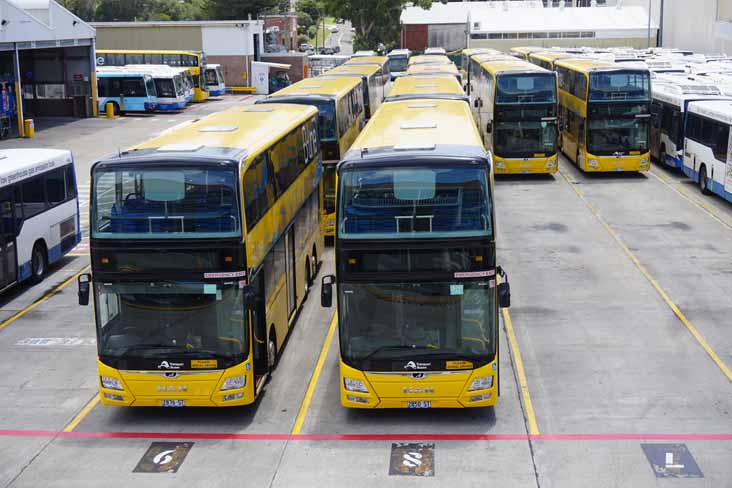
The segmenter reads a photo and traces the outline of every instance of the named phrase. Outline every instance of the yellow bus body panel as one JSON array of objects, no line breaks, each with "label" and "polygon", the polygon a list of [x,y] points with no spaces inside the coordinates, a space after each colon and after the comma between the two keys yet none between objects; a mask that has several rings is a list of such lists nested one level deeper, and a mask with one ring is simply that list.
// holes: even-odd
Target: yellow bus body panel
[{"label": "yellow bus body panel", "polygon": [[[463,408],[484,407],[496,405],[498,397],[498,381],[497,366],[495,361],[474,370],[453,370],[433,372],[425,372],[423,378],[415,378],[411,373],[389,372],[363,372],[350,367],[340,360],[340,385],[342,406],[349,408],[392,409],[408,408],[408,402],[417,401],[431,401],[431,408]],[[467,391],[474,379],[493,376],[493,384],[490,389],[473,391]],[[363,382],[370,393],[353,392],[345,390],[345,378],[357,379]],[[480,395],[491,395],[484,399],[471,402],[471,398]],[[361,401],[351,400],[358,397]]]},{"label": "yellow bus body panel", "polygon": [[[231,368],[222,370],[187,370],[183,371],[165,370],[143,371],[123,371],[112,368],[98,361],[99,376],[115,378],[121,383],[124,389],[122,391],[104,388],[99,382],[101,404],[113,406],[150,407],[161,407],[164,400],[183,400],[186,407],[222,407],[247,405],[253,403],[255,399],[254,377],[250,359]],[[246,375],[246,383],[245,388],[221,391],[224,382],[227,378]],[[241,398],[225,401],[224,396],[235,395],[242,393]],[[176,378],[166,377],[166,373],[177,373]]]},{"label": "yellow bus body panel", "polygon": [[622,156],[618,157],[614,156],[595,156],[583,150],[584,154],[579,164],[580,169],[586,172],[629,172],[650,171],[650,153],[646,153],[635,155]]}]

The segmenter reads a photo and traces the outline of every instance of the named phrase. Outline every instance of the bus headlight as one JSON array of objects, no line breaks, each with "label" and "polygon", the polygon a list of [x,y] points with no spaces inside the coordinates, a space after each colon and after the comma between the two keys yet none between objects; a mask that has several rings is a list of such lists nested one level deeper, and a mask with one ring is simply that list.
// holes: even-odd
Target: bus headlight
[{"label": "bus headlight", "polygon": [[641,164],[647,164],[649,163],[649,159],[647,158],[642,158],[640,161]]},{"label": "bus headlight", "polygon": [[365,384],[361,380],[348,378],[344,378],[344,385],[346,390],[348,391],[364,393],[369,393],[369,392]]},{"label": "bus headlight", "polygon": [[116,378],[104,376],[100,376],[101,383],[103,388],[114,390],[123,391],[124,389],[120,381]]},{"label": "bus headlight", "polygon": [[467,391],[475,391],[488,389],[493,386],[493,376],[489,376],[485,377],[479,378],[474,379],[471,385]]},{"label": "bus headlight", "polygon": [[589,162],[589,166],[594,167],[592,168],[597,168],[599,165],[598,161],[594,159],[590,159]]},{"label": "bus headlight", "polygon": [[505,169],[506,165],[505,166],[505,162],[501,161],[496,161],[495,164],[496,168]]},{"label": "bus headlight", "polygon": [[246,376],[242,375],[243,376],[236,376],[228,378],[225,380],[221,388],[221,391],[243,388],[246,384]]}]

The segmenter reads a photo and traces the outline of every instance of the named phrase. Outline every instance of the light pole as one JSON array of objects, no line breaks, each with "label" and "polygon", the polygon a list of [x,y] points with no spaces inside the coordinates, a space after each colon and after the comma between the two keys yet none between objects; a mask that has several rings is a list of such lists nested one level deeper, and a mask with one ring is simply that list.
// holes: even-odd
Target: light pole
[{"label": "light pole", "polygon": [[650,48],[651,46],[651,28],[652,10],[651,12],[652,6],[652,0],[648,0],[648,20],[647,41],[647,47]]}]

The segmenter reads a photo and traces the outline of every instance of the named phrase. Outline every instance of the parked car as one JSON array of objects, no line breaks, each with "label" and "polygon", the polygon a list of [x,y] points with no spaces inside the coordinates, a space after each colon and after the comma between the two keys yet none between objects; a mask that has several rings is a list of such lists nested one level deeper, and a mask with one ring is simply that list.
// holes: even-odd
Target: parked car
[{"label": "parked car", "polygon": [[334,25],[335,26],[331,26],[330,31],[332,33],[337,33],[339,31],[338,27]]}]

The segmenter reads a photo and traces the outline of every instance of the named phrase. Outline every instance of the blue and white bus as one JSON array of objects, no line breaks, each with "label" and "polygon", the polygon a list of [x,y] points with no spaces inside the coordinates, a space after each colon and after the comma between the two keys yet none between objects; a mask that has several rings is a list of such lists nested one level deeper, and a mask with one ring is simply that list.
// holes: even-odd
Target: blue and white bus
[{"label": "blue and white bus", "polygon": [[221,96],[225,94],[226,90],[226,86],[222,69],[220,64],[206,64],[205,69],[205,76],[208,87],[209,88],[210,96]]},{"label": "blue and white bus", "polygon": [[[157,97],[157,103],[156,110],[163,111],[179,110],[184,108],[189,100],[193,98],[193,88],[188,92],[182,69],[170,67],[166,65],[128,65],[123,68],[134,72],[144,72],[150,74],[154,80]],[[190,99],[187,98],[190,93]]]},{"label": "blue and white bus", "polygon": [[686,77],[658,76],[652,85],[652,100],[651,111],[652,115],[651,134],[651,155],[657,161],[674,168],[681,170],[683,166],[683,149],[688,105],[694,101],[715,100],[730,100],[730,97],[724,97],[718,86],[688,80]]},{"label": "blue and white bus", "polygon": [[709,101],[693,102],[689,104],[686,125],[686,137],[684,151],[684,173],[695,181],[703,194],[715,194],[732,203],[732,101]]},{"label": "blue and white bus", "polygon": [[157,107],[157,94],[153,77],[144,71],[135,71],[117,67],[97,67],[99,112],[106,112],[106,104],[112,102],[115,114],[125,112],[153,112]]},{"label": "blue and white bus", "polygon": [[70,151],[51,149],[0,149],[0,290],[4,290],[15,284],[28,280],[35,282],[41,281],[49,266],[58,261],[81,241],[81,231],[74,160]]}]

